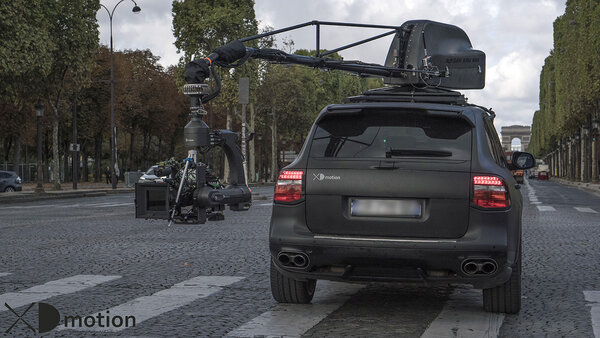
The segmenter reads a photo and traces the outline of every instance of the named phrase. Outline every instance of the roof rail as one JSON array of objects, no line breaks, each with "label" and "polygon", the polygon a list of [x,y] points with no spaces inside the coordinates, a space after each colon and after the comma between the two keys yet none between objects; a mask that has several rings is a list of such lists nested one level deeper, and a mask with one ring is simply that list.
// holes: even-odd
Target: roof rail
[{"label": "roof rail", "polygon": [[463,105],[467,104],[467,98],[459,92],[440,88],[431,88],[433,87],[420,88],[412,86],[394,86],[392,87],[386,87],[369,90],[358,96],[347,97],[342,100],[342,103],[375,102],[412,102],[435,103],[439,103],[457,105]]}]

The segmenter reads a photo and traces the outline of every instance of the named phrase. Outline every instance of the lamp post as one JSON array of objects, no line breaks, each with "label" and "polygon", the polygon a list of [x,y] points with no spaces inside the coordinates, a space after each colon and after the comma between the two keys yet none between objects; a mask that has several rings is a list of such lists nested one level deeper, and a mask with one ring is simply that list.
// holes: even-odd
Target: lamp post
[{"label": "lamp post", "polygon": [[44,191],[42,180],[42,143],[41,136],[42,138],[41,129],[41,119],[44,113],[44,106],[39,99],[36,105],[35,103],[35,108],[37,119],[37,185],[35,189],[35,193],[43,193]]},{"label": "lamp post", "polygon": [[264,165],[263,160],[263,152],[261,149],[261,147],[263,143],[262,141],[263,139],[262,133],[258,133],[257,135],[259,154],[260,154],[259,158],[258,173],[258,181],[261,181],[261,177],[263,176],[263,170]]},{"label": "lamp post", "polygon": [[[114,102],[114,71],[113,48],[113,16],[117,6],[126,0],[120,0],[113,8],[111,12],[104,4],[100,4],[107,12],[109,16],[110,26],[110,73],[111,95],[111,173],[111,177],[112,189],[116,189],[117,184],[116,175],[115,165],[116,159],[116,134],[115,125]],[[130,0],[135,4],[132,10],[133,13],[139,13],[141,9],[134,0]]]}]

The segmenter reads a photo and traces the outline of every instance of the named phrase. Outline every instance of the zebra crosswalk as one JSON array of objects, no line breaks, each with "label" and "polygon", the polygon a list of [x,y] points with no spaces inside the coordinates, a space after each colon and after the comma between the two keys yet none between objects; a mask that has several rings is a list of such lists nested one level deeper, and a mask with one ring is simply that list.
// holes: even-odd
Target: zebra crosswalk
[{"label": "zebra crosswalk", "polygon": [[[578,212],[585,213],[597,214],[598,212],[595,210],[589,207],[572,207],[572,209],[569,207],[565,208],[562,209],[569,209],[574,210]],[[557,210],[554,206],[544,205],[536,205],[537,210],[541,212],[545,212],[550,211],[550,212],[557,211]]]},{"label": "zebra crosswalk", "polygon": [[[83,317],[71,316],[70,322],[65,315],[56,329],[63,334],[71,334],[86,335],[80,331],[114,333],[142,326],[150,319],[160,316],[203,299],[220,292],[227,292],[232,285],[245,280],[243,276],[197,276],[180,282],[153,294],[139,297]],[[311,304],[276,304],[257,316],[224,332],[227,337],[280,336],[293,337],[302,336],[340,308],[363,289],[365,285],[320,281],[317,293]],[[504,320],[504,314],[484,312],[481,307],[481,291],[466,287],[456,287],[435,319],[428,324],[421,338],[457,336],[462,337],[498,337]],[[19,291],[5,293],[0,295],[0,302],[9,304],[14,309],[42,301],[52,302],[52,297],[85,297],[85,293],[88,289],[123,278],[117,275],[76,275],[51,281]],[[591,317],[594,333],[597,338],[600,333],[600,292],[594,291],[584,291],[585,298],[591,305]],[[101,318],[117,319],[132,318],[131,325],[98,325],[89,325],[87,318]],[[0,276],[10,276],[10,272],[1,272]]]},{"label": "zebra crosswalk", "polygon": [[[198,299],[207,297],[222,290],[222,287],[238,282],[244,277],[224,276],[199,276],[174,285],[167,289],[155,293],[149,296],[143,296],[106,310],[99,311],[98,313],[105,313],[114,318],[118,316],[122,318],[134,317],[134,326],[146,320],[189,304]],[[68,322],[60,329],[72,329],[90,331],[109,331],[114,332],[128,328],[124,325],[116,326],[95,326],[89,327],[85,326],[73,327],[68,327]]]},{"label": "zebra crosswalk", "polygon": [[[14,308],[38,302],[57,296],[69,294],[93,287],[99,284],[108,282],[119,278],[122,276],[86,275],[76,275],[69,277],[52,281],[17,292],[11,292],[0,295],[0,304],[9,304]],[[0,312],[8,310],[7,307],[0,307]]]}]

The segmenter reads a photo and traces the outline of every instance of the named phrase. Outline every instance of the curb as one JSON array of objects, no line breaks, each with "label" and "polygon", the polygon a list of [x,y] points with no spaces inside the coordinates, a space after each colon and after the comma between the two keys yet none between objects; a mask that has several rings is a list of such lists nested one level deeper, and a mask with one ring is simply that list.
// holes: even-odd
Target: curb
[{"label": "curb", "polygon": [[582,182],[575,182],[559,178],[552,178],[551,180],[561,184],[574,187],[583,190],[596,193],[600,193],[600,184],[596,183]]},{"label": "curb", "polygon": [[95,197],[106,196],[107,194],[128,193],[133,193],[134,189],[128,189],[114,190],[100,190],[96,191],[92,190],[82,191],[53,192],[48,192],[39,194],[33,193],[24,193],[28,195],[20,195],[22,192],[13,193],[9,196],[0,196],[0,205],[18,203],[39,201],[60,199],[64,199],[86,197]]}]

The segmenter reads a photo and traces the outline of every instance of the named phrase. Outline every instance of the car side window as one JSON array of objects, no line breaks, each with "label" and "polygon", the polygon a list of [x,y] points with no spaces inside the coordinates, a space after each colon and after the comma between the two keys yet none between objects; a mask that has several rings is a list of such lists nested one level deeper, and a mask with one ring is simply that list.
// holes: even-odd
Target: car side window
[{"label": "car side window", "polygon": [[489,143],[490,143],[492,149],[492,153],[495,160],[498,165],[502,167],[507,167],[506,157],[497,137],[497,133],[494,127],[489,118],[484,118],[485,124],[486,135]]}]

